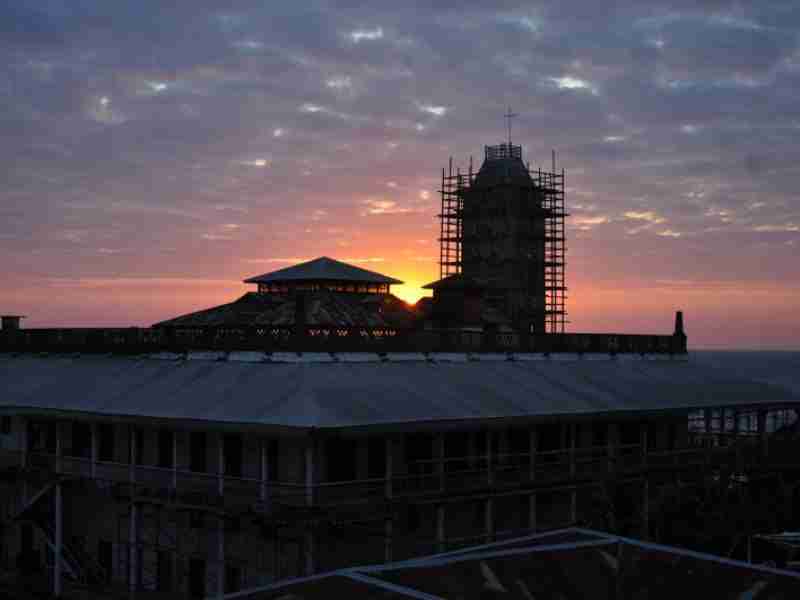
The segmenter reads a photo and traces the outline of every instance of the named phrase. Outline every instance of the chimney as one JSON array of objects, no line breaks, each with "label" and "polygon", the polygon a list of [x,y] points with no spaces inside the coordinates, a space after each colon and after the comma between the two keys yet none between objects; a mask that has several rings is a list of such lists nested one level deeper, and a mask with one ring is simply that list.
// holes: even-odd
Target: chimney
[{"label": "chimney", "polygon": [[2,315],[0,317],[1,331],[15,331],[21,329],[21,320],[26,317],[19,315]]},{"label": "chimney", "polygon": [[673,351],[683,354],[687,354],[687,337],[684,331],[683,315],[683,311],[676,311],[675,320],[675,327],[673,335],[674,349]]},{"label": "chimney", "polygon": [[677,311],[675,317],[675,326],[674,335],[686,336],[685,335],[683,321],[683,311]]}]

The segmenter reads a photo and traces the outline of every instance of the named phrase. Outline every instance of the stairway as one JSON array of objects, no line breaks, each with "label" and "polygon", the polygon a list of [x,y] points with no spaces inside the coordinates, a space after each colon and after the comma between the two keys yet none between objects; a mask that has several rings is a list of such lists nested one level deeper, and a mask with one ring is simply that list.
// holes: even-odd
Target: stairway
[{"label": "stairway", "polygon": [[[62,493],[69,491],[69,485],[64,485],[68,480],[62,477],[55,477],[39,490],[16,516],[14,520],[30,522],[41,532],[48,546],[55,556],[56,551],[55,538],[55,518],[52,497],[49,493],[60,482],[63,488]],[[62,539],[61,550],[62,564],[65,568],[65,574],[72,580],[85,584],[99,584],[107,581],[107,574],[96,558],[86,551],[82,544]]]}]

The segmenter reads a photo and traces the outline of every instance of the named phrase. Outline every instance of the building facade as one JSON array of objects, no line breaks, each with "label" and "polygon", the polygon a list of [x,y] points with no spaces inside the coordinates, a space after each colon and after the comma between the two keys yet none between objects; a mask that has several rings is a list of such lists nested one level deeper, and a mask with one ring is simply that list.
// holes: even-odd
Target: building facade
[{"label": "building facade", "polygon": [[[252,353],[213,355],[196,353],[180,359],[160,357],[3,357],[0,377],[7,392],[3,400],[3,564],[63,585],[188,597],[214,596],[287,578],[356,565],[398,560],[573,524],[602,525],[607,504],[625,502],[617,531],[647,537],[649,508],[665,481],[695,477],[701,465],[729,468],[731,460],[742,459],[741,469],[764,456],[769,419],[789,417],[797,397],[785,389],[730,378],[677,357],[628,358],[527,355],[505,356],[430,355],[418,361],[406,355],[277,356],[255,358]],[[731,438],[750,450],[731,454]],[[41,385],[22,384],[37,372]],[[624,388],[631,395],[624,401],[617,393]]]}]

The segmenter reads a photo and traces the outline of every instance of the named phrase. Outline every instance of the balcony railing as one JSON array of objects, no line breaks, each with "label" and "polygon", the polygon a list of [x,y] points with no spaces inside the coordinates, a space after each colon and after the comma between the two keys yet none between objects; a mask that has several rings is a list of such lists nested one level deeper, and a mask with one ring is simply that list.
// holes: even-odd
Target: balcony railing
[{"label": "balcony railing", "polygon": [[[289,508],[365,506],[398,500],[433,501],[461,495],[490,495],[499,489],[550,487],[567,487],[618,476],[641,476],[645,470],[721,466],[744,470],[765,460],[764,447],[752,436],[746,436],[736,443],[726,446],[696,445],[681,449],[642,452],[642,446],[635,444],[541,451],[533,455],[509,453],[492,455],[491,461],[480,455],[413,461],[405,465],[407,471],[393,476],[312,484],[272,481],[151,466],[99,461],[92,464],[90,459],[36,452],[29,453],[25,477],[43,483],[55,473],[99,481],[108,489],[127,498],[133,496],[200,506],[218,506],[220,510],[269,512]],[[0,463],[12,471],[20,472],[21,453],[2,450]]]},{"label": "balcony railing", "polygon": [[321,326],[297,327],[275,327],[239,326],[233,327],[157,328],[73,328],[0,331],[0,352],[67,352],[135,354],[162,352],[183,353],[196,350],[277,352],[282,351],[327,352],[494,352],[686,354],[686,336],[679,335],[590,334],[586,333],[546,334],[529,334],[514,332],[411,329]]}]

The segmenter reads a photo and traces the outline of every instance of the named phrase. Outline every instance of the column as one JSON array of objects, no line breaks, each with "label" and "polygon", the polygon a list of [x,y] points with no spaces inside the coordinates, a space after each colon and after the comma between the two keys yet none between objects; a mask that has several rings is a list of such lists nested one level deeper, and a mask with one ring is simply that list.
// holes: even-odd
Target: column
[{"label": "column", "polygon": [[[529,476],[532,483],[536,482],[536,470],[538,443],[538,432],[536,426],[532,426],[529,435],[529,451],[530,455],[529,470]],[[534,491],[529,498],[529,529],[534,533],[537,528],[537,495]]]},{"label": "column", "polygon": [[97,437],[97,424],[92,422],[91,427],[91,463],[90,467],[91,471],[91,478],[94,479],[96,478],[97,468],[98,452]]},{"label": "column", "polygon": [[[384,491],[387,504],[392,507],[391,499],[393,498],[393,454],[394,446],[392,437],[387,437],[385,442],[386,446],[385,455],[386,455],[385,474],[385,487]],[[385,535],[384,547],[385,553],[384,560],[387,564],[392,561],[392,551],[393,521],[391,516],[385,519],[384,526],[384,537]]]},{"label": "column", "polygon": [[487,484],[491,487],[494,483],[493,456],[493,443],[494,432],[491,430],[487,430],[486,435],[486,445],[485,452],[486,456]]},{"label": "column", "polygon": [[712,431],[712,413],[711,409],[704,409],[703,413],[704,415],[704,422],[706,438],[706,444],[707,446],[711,445],[709,441],[711,439],[710,435]]},{"label": "column", "polygon": [[467,443],[468,465],[469,470],[475,472],[480,450],[476,448],[476,433],[470,430],[467,434]]},{"label": "column", "polygon": [[[577,433],[576,426],[573,422],[570,426],[569,468],[571,481],[574,487],[574,480],[576,473],[575,449],[576,445],[576,435]],[[577,519],[577,490],[573,487],[570,492],[570,519],[572,524],[576,523]]]},{"label": "column", "polygon": [[437,551],[439,553],[446,552],[445,522],[445,509],[444,504],[441,503],[436,505],[436,529]]},{"label": "column", "polygon": [[218,519],[218,534],[217,539],[218,543],[217,552],[218,569],[217,586],[217,594],[220,599],[225,595],[225,524],[224,517],[220,516]]},{"label": "column", "polygon": [[393,520],[390,518],[386,518],[384,525],[384,533],[385,537],[384,544],[384,562],[388,563],[392,562],[393,548]]},{"label": "column", "polygon": [[224,460],[224,434],[220,431],[217,436],[217,492],[220,497],[222,497],[224,493],[224,469],[225,465]]},{"label": "column", "polygon": [[[129,469],[129,479],[131,484],[135,483],[136,479],[136,464],[138,459],[137,455],[135,439],[135,430],[133,426],[129,426],[128,430],[129,432],[129,456],[130,460]],[[133,486],[131,491],[133,494]]]},{"label": "column", "polygon": [[27,418],[21,416],[20,420],[21,432],[21,468],[24,469],[28,466],[28,450],[29,448],[28,431],[29,424]]},{"label": "column", "polygon": [[174,493],[177,493],[178,479],[178,446],[177,441],[178,431],[174,430],[172,433],[172,489]]},{"label": "column", "polygon": [[607,425],[606,442],[606,447],[608,459],[608,469],[610,473],[618,467],[617,461],[620,459],[621,451],[619,447],[619,436],[618,425],[612,423]]},{"label": "column", "polygon": [[61,422],[57,421],[55,422],[56,454],[55,465],[55,469],[57,473],[63,473],[62,454]]},{"label": "column", "polygon": [[[29,423],[27,418],[23,417],[20,418],[21,428],[21,444],[22,448],[21,453],[21,467],[23,470],[27,469],[29,458],[29,436],[28,438]],[[27,477],[24,477],[22,483],[22,506],[27,505],[28,497],[28,486]]]},{"label": "column", "polygon": [[312,506],[314,502],[314,440],[310,437],[305,448],[305,481],[306,503],[308,506]]},{"label": "column", "polygon": [[263,502],[267,502],[268,488],[267,490],[268,482],[268,468],[267,445],[267,441],[262,438],[259,442],[260,463],[260,478],[259,499]]},{"label": "column", "polygon": [[642,466],[646,468],[648,463],[648,454],[649,442],[648,433],[649,435],[648,426],[646,423],[641,426],[640,438],[642,461]]},{"label": "column", "polygon": [[642,515],[643,525],[642,527],[643,531],[643,539],[648,540],[649,538],[649,482],[647,474],[646,472],[643,479]]},{"label": "column", "polygon": [[[309,437],[305,450],[305,472],[306,502],[308,506],[312,506],[314,502],[314,446],[315,442],[314,438]],[[305,574],[311,576],[314,572],[314,535],[311,523],[307,524],[304,539],[305,561]]]},{"label": "column", "polygon": [[494,542],[494,522],[493,499],[487,497],[485,507],[485,515],[486,543]]},{"label": "column", "polygon": [[445,492],[445,465],[444,434],[440,433],[434,434],[434,457],[436,461],[435,465],[438,478],[438,487],[440,492]]},{"label": "column", "polygon": [[137,563],[138,553],[138,508],[135,502],[131,502],[130,512],[129,535],[129,587],[132,594],[136,592],[138,585],[138,567]]},{"label": "column", "polygon": [[62,513],[62,488],[61,483],[57,483],[55,487],[55,504],[54,509],[55,513],[54,556],[53,593],[55,597],[60,597],[62,589],[62,538],[63,534]]},{"label": "column", "polygon": [[740,473],[742,469],[742,458],[740,432],[740,420],[741,418],[740,413],[737,409],[733,409],[733,443],[735,446],[735,469],[737,473]]},{"label": "column", "polygon": [[762,458],[767,456],[768,452],[768,447],[766,426],[767,414],[767,410],[759,410],[757,416],[758,438],[759,438],[760,452]]}]

